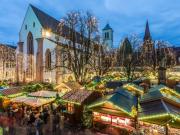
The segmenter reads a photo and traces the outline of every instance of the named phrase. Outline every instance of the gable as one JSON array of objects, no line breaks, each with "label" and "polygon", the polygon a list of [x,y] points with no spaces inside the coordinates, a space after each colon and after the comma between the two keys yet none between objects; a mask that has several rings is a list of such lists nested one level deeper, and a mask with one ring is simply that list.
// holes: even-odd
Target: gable
[{"label": "gable", "polygon": [[[32,6],[29,6],[25,15],[21,28],[19,34],[19,40],[23,42],[23,40],[24,42],[26,38],[28,33],[31,32],[35,38],[40,38],[41,36],[42,25],[40,23],[37,17],[31,7]],[[36,25],[34,26],[33,27],[33,22]]]}]

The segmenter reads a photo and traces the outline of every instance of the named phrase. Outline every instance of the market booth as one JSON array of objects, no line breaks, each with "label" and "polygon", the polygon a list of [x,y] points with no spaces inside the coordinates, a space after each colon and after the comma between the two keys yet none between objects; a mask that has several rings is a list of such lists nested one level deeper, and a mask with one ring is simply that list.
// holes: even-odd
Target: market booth
[{"label": "market booth", "polygon": [[145,134],[152,133],[154,129],[155,132],[156,131],[157,134],[162,135],[167,133],[167,132],[172,134],[170,135],[175,135],[180,132],[180,94],[179,94],[174,90],[162,85],[158,85],[157,87],[152,88],[149,92],[149,93],[143,95],[140,101],[139,117],[140,123],[140,127],[142,130],[146,130],[148,132]]},{"label": "market booth", "polygon": [[134,93],[135,94],[143,95],[144,94],[144,90],[143,87],[137,85],[133,83],[127,83],[129,84],[124,84],[122,87],[130,92]]},{"label": "market booth", "polygon": [[47,104],[51,103],[56,99],[54,98],[40,98],[25,96],[21,96],[16,98],[11,99],[11,102],[15,103],[24,104],[35,108],[40,107]]},{"label": "market booth", "polygon": [[57,96],[61,96],[59,97],[63,96],[63,93],[59,92],[52,91],[40,90],[42,91],[33,92],[28,94],[28,96],[36,97],[47,98],[56,98]]},{"label": "market booth", "polygon": [[82,87],[79,83],[72,81],[68,81],[70,82],[64,82],[59,84],[55,87],[55,91],[56,89],[57,91],[65,94],[66,93],[72,90],[78,90],[82,88]]},{"label": "market booth", "polygon": [[43,90],[39,91],[30,93],[29,94],[25,96],[21,96],[11,99],[11,102],[21,104],[23,104],[36,108],[49,104],[54,102],[57,96],[61,96],[61,93],[53,92],[55,91],[48,91]]},{"label": "market booth", "polygon": [[88,108],[92,111],[93,115],[93,123],[94,127],[98,128],[99,130],[107,132],[106,131],[106,129],[109,127],[113,128],[115,130],[120,130],[119,132],[121,132],[121,130],[127,130],[128,132],[132,132],[134,130],[135,124],[134,117],[135,119],[136,113],[136,109],[135,107],[137,103],[137,101],[136,97],[129,92],[123,89],[120,89],[114,93],[101,98],[96,101],[88,106]]},{"label": "market booth", "polygon": [[9,88],[3,89],[0,91],[0,96],[1,100],[0,105],[0,109],[4,109],[9,105],[10,101],[10,99],[20,96],[24,94],[25,94],[21,89],[21,87],[13,87]]},{"label": "market booth", "polygon": [[81,121],[81,120],[83,113],[84,106],[91,102],[95,100],[100,96],[97,92],[91,91],[81,89],[79,90],[73,90],[68,92],[61,98],[64,104],[65,110],[63,111],[66,119],[67,117],[72,124],[74,123],[76,124]]}]

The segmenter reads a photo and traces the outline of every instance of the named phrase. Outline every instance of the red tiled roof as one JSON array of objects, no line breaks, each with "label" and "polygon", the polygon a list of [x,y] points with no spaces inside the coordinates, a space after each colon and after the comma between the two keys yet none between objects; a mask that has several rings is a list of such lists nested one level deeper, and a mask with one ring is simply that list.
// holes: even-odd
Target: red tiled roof
[{"label": "red tiled roof", "polygon": [[21,88],[19,87],[11,87],[13,88],[8,88],[1,91],[0,93],[4,96],[6,96],[19,93],[21,92]]},{"label": "red tiled roof", "polygon": [[67,92],[62,98],[62,99],[67,101],[76,103],[81,104],[93,93],[92,91],[84,90],[74,90]]}]

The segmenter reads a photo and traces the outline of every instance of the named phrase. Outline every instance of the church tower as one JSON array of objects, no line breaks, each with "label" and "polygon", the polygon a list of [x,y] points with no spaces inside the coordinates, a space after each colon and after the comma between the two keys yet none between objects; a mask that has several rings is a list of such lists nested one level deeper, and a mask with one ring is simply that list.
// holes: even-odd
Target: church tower
[{"label": "church tower", "polygon": [[102,32],[103,36],[102,34],[103,38],[103,43],[106,47],[107,45],[108,50],[109,49],[113,48],[113,30],[110,26],[109,24],[105,24],[107,25],[103,28]]},{"label": "church tower", "polygon": [[152,41],[150,32],[149,28],[149,24],[147,20],[146,25],[144,39],[144,41],[148,41],[149,40],[150,41],[151,39]]},{"label": "church tower", "polygon": [[142,48],[143,49],[142,58],[144,65],[149,66],[151,66],[155,64],[156,62],[155,57],[154,59],[155,55],[155,52],[154,43],[151,36],[149,26],[148,20],[146,23],[145,32],[143,40],[144,40]]}]

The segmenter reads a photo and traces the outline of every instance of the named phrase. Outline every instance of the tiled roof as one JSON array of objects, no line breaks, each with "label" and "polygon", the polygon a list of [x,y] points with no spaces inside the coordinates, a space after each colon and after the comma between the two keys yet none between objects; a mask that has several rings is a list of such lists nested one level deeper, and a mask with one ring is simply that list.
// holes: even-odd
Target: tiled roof
[{"label": "tiled roof", "polygon": [[122,86],[124,84],[122,82],[118,81],[110,81],[106,83],[106,87],[111,89],[115,89]]},{"label": "tiled roof", "polygon": [[39,107],[43,105],[47,104],[54,101],[56,99],[54,98],[39,98],[33,97],[22,96],[18,97],[11,99],[11,102],[19,103],[23,103],[27,105],[35,107]]},{"label": "tiled roof", "polygon": [[73,81],[70,81],[68,82],[63,83],[68,86],[70,88],[72,89],[70,90],[77,90],[83,87],[78,83]]},{"label": "tiled roof", "polygon": [[11,87],[13,88],[8,88],[0,91],[0,92],[3,96],[7,96],[19,93],[21,92],[21,88],[19,87]]},{"label": "tiled roof", "polygon": [[84,103],[87,98],[93,93],[92,91],[84,90],[72,90],[68,92],[61,98],[65,101],[70,102],[71,102],[75,103],[80,104]]},{"label": "tiled roof", "polygon": [[56,32],[58,24],[59,24],[59,21],[47,14],[39,9],[32,5],[30,5],[37,17],[41,24],[43,28],[48,28],[46,29],[51,28],[52,31],[55,32]]},{"label": "tiled roof", "polygon": [[[60,22],[51,16],[44,12],[32,5],[29,6],[32,8],[40,23],[44,29],[50,29],[53,31],[51,32],[57,33],[58,27],[58,26]],[[62,30],[63,32],[61,36],[68,38],[69,32],[70,32],[70,28],[66,26],[63,26],[63,30]],[[80,39],[80,35],[77,31],[76,33],[76,37],[77,35],[76,40],[77,38],[77,43],[79,43]]]},{"label": "tiled roof", "polygon": [[[175,103],[180,103],[179,95],[177,92],[174,96],[172,93],[170,95],[171,90],[172,91],[176,92],[175,91],[163,85],[159,85],[155,86],[156,87],[150,89],[148,93],[145,94],[141,97],[140,102],[147,102],[159,99],[165,99],[173,101]],[[163,91],[164,90],[165,90],[169,92],[169,94]]]},{"label": "tiled roof", "polygon": [[[164,125],[165,124],[168,122],[172,127],[176,127],[180,128],[179,124],[180,124],[179,120],[180,112],[180,108],[169,103],[163,100],[159,99],[153,101],[144,103],[140,103],[141,108],[139,110],[139,119],[144,121],[156,124]],[[175,122],[170,122],[170,120],[172,120]],[[178,119],[174,118],[177,117]]]},{"label": "tiled roof", "polygon": [[107,25],[103,28],[103,30],[107,30],[112,29],[109,24],[105,24]]},{"label": "tiled roof", "polygon": [[119,108],[120,108],[129,113],[132,111],[132,107],[134,106],[135,107],[137,102],[137,98],[129,92],[128,91],[123,89],[120,89],[114,93],[110,95],[108,95],[104,97],[99,99],[93,103],[88,106],[89,108],[94,109],[92,108],[97,107],[103,105],[105,103],[110,103]]},{"label": "tiled roof", "polygon": [[53,98],[51,97],[56,98],[57,92],[53,91],[47,91],[41,90],[43,91],[39,91],[28,94],[29,96],[38,97]]}]

